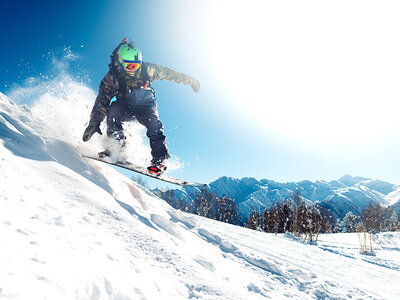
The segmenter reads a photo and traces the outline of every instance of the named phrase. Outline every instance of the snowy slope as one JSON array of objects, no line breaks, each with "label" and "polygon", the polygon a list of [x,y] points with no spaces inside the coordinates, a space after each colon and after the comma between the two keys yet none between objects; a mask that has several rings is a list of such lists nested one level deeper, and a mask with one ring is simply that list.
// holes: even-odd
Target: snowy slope
[{"label": "snowy slope", "polygon": [[394,191],[388,194],[386,198],[387,198],[389,204],[390,203],[392,205],[400,203],[400,187],[397,187]]},{"label": "snowy slope", "polygon": [[266,299],[344,299],[349,298],[396,299],[400,298],[400,233],[380,234],[374,242],[377,256],[360,256],[357,235],[322,235],[320,245],[307,245],[283,235],[277,236],[245,229],[176,211],[164,202],[105,164],[85,161],[71,144],[54,136],[51,130],[26,107],[18,106],[0,93],[0,299]]}]

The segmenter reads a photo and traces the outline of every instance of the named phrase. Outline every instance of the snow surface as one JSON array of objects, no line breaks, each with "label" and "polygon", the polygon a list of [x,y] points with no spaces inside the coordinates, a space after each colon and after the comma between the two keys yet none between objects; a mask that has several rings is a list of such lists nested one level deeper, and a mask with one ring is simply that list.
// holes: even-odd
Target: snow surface
[{"label": "snow surface", "polygon": [[75,147],[58,135],[27,107],[17,105],[0,93],[0,299],[265,299],[400,299],[400,233],[383,233],[374,237],[375,256],[361,255],[358,234],[338,234],[322,235],[317,245],[305,244],[286,235],[275,235],[245,229],[177,211],[145,189],[105,164],[83,160]]}]

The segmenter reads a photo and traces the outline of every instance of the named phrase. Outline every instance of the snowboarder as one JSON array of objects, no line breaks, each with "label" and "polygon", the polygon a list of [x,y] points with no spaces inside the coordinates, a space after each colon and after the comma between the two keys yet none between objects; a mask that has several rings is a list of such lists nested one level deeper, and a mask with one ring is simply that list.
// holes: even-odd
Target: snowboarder
[{"label": "snowboarder", "polygon": [[[163,126],[158,116],[155,94],[155,92],[151,85],[151,81],[162,80],[167,80],[185,84],[191,86],[194,92],[198,92],[200,88],[198,80],[184,74],[163,66],[142,61],[142,55],[140,50],[135,46],[131,40],[128,43],[125,37],[112,53],[108,72],[102,80],[99,88],[99,92],[91,112],[89,123],[83,135],[83,141],[88,141],[95,132],[102,134],[99,125],[107,116],[107,135],[119,141],[121,147],[124,147],[126,143],[126,137],[124,134],[122,124],[127,121],[131,121],[136,120],[147,128],[147,135],[150,141],[152,159],[148,171],[156,175],[164,172],[166,168],[164,162],[169,156],[168,149],[165,142],[166,138],[163,131]],[[110,151],[106,150],[99,153],[99,157],[110,156]],[[116,101],[109,104],[115,95]]]}]

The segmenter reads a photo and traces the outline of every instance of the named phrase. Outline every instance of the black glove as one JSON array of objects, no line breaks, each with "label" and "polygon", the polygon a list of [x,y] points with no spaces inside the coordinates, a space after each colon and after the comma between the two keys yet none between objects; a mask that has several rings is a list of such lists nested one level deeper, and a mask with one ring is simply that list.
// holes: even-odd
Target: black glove
[{"label": "black glove", "polygon": [[101,125],[99,123],[89,122],[89,124],[87,128],[86,128],[82,138],[84,142],[88,141],[92,136],[93,134],[97,132],[98,133],[101,135],[102,135],[102,133],[99,126]]},{"label": "black glove", "polygon": [[199,81],[193,78],[191,83],[190,86],[192,87],[193,91],[197,93],[200,89],[200,86]]}]

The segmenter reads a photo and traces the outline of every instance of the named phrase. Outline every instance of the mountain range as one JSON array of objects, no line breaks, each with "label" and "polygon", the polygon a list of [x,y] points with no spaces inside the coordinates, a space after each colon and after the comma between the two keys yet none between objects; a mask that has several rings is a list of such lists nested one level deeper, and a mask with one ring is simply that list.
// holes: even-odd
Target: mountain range
[{"label": "mountain range", "polygon": [[[305,201],[312,203],[317,203],[322,206],[330,209],[338,218],[342,218],[349,212],[359,215],[366,206],[372,201],[377,202],[384,206],[394,206],[398,211],[400,207],[400,186],[384,181],[355,176],[346,175],[336,180],[328,181],[321,180],[313,182],[306,180],[298,182],[292,182],[282,183],[271,180],[264,179],[260,180],[248,177],[240,179],[229,177],[222,177],[209,184],[209,189],[218,196],[224,195],[235,199],[239,214],[242,221],[246,220],[254,207],[263,210],[286,198],[292,197],[294,192],[298,190]],[[176,198],[185,203],[193,203],[199,189],[189,187],[174,190]]]}]

